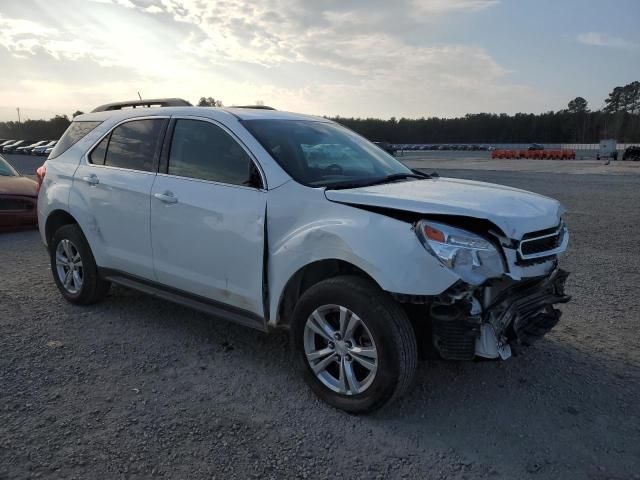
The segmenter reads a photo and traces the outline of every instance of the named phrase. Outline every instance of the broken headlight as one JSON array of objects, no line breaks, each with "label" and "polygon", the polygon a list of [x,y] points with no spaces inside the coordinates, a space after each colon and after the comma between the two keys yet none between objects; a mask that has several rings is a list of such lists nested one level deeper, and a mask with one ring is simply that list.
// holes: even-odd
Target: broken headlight
[{"label": "broken headlight", "polygon": [[487,240],[473,233],[447,225],[429,221],[421,220],[416,225],[416,233],[428,252],[434,256],[445,266],[453,271],[464,281],[473,285],[479,285],[488,279],[501,276],[505,271],[501,255],[495,246]]}]

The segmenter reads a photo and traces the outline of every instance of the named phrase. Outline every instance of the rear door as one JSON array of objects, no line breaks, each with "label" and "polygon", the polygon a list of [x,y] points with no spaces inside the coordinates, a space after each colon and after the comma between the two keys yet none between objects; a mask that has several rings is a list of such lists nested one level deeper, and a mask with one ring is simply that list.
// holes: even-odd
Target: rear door
[{"label": "rear door", "polygon": [[70,204],[72,214],[77,216],[101,267],[115,270],[150,280],[154,279],[150,232],[150,195],[157,168],[157,161],[164,132],[169,118],[154,117],[128,120],[118,125],[92,149],[76,171]]},{"label": "rear door", "polygon": [[171,138],[166,141],[159,173],[153,185],[151,203],[151,231],[155,272],[159,282],[194,295],[219,306],[232,306],[261,317],[263,316],[262,295],[264,231],[266,197],[262,176],[248,150],[222,125],[207,119],[184,117],[173,119],[170,128]]}]

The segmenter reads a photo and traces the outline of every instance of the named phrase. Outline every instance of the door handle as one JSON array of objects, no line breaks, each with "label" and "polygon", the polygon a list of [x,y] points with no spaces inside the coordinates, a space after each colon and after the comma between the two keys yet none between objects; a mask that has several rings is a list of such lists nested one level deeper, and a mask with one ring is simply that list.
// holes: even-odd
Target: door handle
[{"label": "door handle", "polygon": [[99,184],[99,180],[97,176],[94,174],[90,174],[90,175],[82,177],[82,179],[86,182],[91,185],[95,185]]},{"label": "door handle", "polygon": [[169,204],[174,204],[178,202],[178,199],[174,195],[172,192],[167,191],[164,193],[155,193],[153,196],[164,203]]}]

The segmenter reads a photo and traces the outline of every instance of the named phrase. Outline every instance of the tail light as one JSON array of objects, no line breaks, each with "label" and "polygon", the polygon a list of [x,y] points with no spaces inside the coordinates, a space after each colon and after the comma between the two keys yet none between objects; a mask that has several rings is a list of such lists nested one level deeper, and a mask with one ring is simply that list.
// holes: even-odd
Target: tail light
[{"label": "tail light", "polygon": [[46,173],[46,167],[43,163],[43,165],[39,167],[36,171],[37,179],[37,183],[36,192],[39,192],[45,177]]}]

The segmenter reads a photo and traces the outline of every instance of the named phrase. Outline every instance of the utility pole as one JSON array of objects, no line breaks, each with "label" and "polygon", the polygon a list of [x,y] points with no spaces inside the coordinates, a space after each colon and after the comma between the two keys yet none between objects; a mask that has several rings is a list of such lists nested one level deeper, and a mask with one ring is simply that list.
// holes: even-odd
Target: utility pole
[{"label": "utility pole", "polygon": [[18,107],[16,108],[18,117],[18,121],[19,125],[21,123],[20,112],[20,108]]}]

